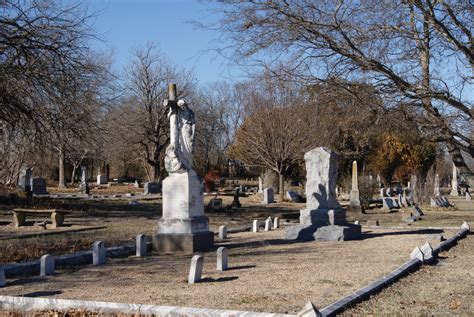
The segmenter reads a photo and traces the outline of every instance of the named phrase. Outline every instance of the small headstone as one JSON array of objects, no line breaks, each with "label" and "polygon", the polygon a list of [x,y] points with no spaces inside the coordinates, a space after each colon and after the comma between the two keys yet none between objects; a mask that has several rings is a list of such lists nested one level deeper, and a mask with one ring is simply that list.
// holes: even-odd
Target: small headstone
[{"label": "small headstone", "polygon": [[227,227],[223,225],[219,227],[219,238],[222,239],[227,239]]},{"label": "small headstone", "polygon": [[95,241],[93,244],[93,265],[102,265],[106,263],[107,262],[106,251],[105,243],[102,241]]},{"label": "small headstone", "polygon": [[265,221],[265,229],[263,230],[267,231],[270,231],[272,226],[272,221],[271,217],[268,217]]},{"label": "small headstone", "polygon": [[444,196],[440,196],[439,198],[443,207],[448,207],[452,206],[448,199]]},{"label": "small headstone", "polygon": [[424,214],[419,206],[414,206],[410,209],[412,209],[413,216],[415,216],[420,217],[424,215]]},{"label": "small headstone", "polygon": [[156,194],[160,193],[161,189],[161,186],[159,182],[146,182],[144,185],[144,195]]},{"label": "small headstone", "polygon": [[296,316],[299,317],[319,317],[323,316],[319,310],[315,307],[311,301],[309,301],[304,307],[301,311],[298,312]]},{"label": "small headstone", "polygon": [[143,257],[147,255],[147,244],[146,237],[144,234],[140,234],[136,236],[136,256],[139,257]]},{"label": "small headstone", "polygon": [[228,268],[228,249],[224,247],[219,247],[217,251],[217,270],[220,271],[226,271]]},{"label": "small headstone", "polygon": [[246,187],[243,185],[239,185],[240,194],[241,193],[245,193],[246,191]]},{"label": "small headstone", "polygon": [[281,220],[277,217],[275,217],[273,223],[273,227],[274,229],[278,229],[280,226],[280,221],[278,220]]},{"label": "small headstone", "polygon": [[41,177],[36,177],[38,178],[33,178],[31,184],[31,191],[36,195],[44,195],[48,194],[47,189],[46,191],[47,184],[46,186],[46,181],[45,179]]},{"label": "small headstone", "polygon": [[438,204],[438,203],[435,199],[431,198],[430,199],[430,206],[431,208],[435,208],[439,207]]},{"label": "small headstone", "polygon": [[472,200],[471,194],[470,193],[466,191],[465,195],[465,199],[469,201]]},{"label": "small headstone", "polygon": [[289,191],[287,191],[286,195],[288,200],[292,202],[301,202],[302,200],[301,196],[296,192],[291,190]]},{"label": "small headstone", "polygon": [[140,188],[140,184],[137,179],[136,181],[135,179],[134,186],[136,188]]},{"label": "small headstone", "polygon": [[387,198],[383,198],[383,209],[388,210],[397,209],[398,207],[398,206],[394,204],[394,199],[389,197],[385,197]]},{"label": "small headstone", "polygon": [[410,254],[410,259],[419,259],[420,261],[424,261],[424,257],[423,253],[419,247],[415,247],[413,251]]},{"label": "small headstone", "polygon": [[0,265],[0,287],[4,287],[6,284],[6,282],[4,270],[3,266]]},{"label": "small headstone", "polygon": [[461,229],[465,229],[470,230],[470,226],[465,220],[461,226]]},{"label": "small headstone", "polygon": [[223,202],[221,198],[212,198],[209,202],[208,206],[213,209],[221,209],[223,206]]},{"label": "small headstone", "polygon": [[204,259],[202,255],[194,255],[192,258],[190,270],[188,278],[188,282],[189,284],[193,284],[199,282],[201,279],[203,267],[203,263]]},{"label": "small headstone", "polygon": [[421,248],[420,247],[422,254],[423,252],[423,257],[425,262],[430,262],[433,258],[433,253],[432,255],[433,249],[431,246],[427,241]]},{"label": "small headstone", "polygon": [[274,193],[273,188],[265,188],[264,191],[263,203],[265,204],[269,204],[274,202]]},{"label": "small headstone", "polygon": [[107,176],[106,174],[100,174],[98,175],[97,176],[97,185],[107,184],[108,183]]},{"label": "small headstone", "polygon": [[380,188],[380,195],[382,198],[385,197],[385,188]]},{"label": "small headstone", "polygon": [[354,221],[355,226],[356,225],[359,225],[361,223],[358,221]]},{"label": "small headstone", "polygon": [[43,255],[40,260],[40,276],[53,275],[55,270],[55,260],[54,256],[47,254],[45,255]]},{"label": "small headstone", "polygon": [[254,220],[253,223],[252,232],[256,233],[257,231],[258,233],[259,227],[259,222],[258,220]]}]

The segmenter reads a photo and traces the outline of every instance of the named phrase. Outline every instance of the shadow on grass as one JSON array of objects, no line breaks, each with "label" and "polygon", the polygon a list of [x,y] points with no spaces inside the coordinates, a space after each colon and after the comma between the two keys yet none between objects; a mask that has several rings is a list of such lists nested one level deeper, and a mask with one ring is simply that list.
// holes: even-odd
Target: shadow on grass
[{"label": "shadow on grass", "polygon": [[228,277],[223,277],[215,279],[216,278],[209,278],[209,277],[201,279],[199,282],[200,283],[206,283],[221,282],[225,282],[235,280],[239,279],[238,278],[237,276],[232,276]]},{"label": "shadow on grass", "polygon": [[389,232],[375,233],[371,231],[367,231],[362,234],[362,240],[379,237],[388,236],[410,235],[417,234],[436,234],[443,233],[443,230],[437,229],[421,229],[419,230],[401,231],[393,232]]},{"label": "shadow on grass", "polygon": [[20,296],[27,297],[40,297],[56,295],[63,293],[60,291],[35,291],[37,292],[26,293],[28,294],[23,294]]},{"label": "shadow on grass", "polygon": [[249,269],[254,268],[257,266],[255,265],[244,265],[240,266],[230,267],[226,270],[230,271],[232,270],[236,270]]}]

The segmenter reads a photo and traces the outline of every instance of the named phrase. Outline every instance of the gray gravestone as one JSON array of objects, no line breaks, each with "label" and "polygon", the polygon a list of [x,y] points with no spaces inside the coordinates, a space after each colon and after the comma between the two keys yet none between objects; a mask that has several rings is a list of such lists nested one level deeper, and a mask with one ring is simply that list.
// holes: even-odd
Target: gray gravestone
[{"label": "gray gravestone", "polygon": [[46,186],[46,181],[44,178],[40,177],[36,178],[33,178],[32,181],[31,191],[36,195],[44,195],[48,194],[47,189],[46,191],[47,184]]},{"label": "gray gravestone", "polygon": [[263,203],[265,204],[269,204],[274,202],[274,193],[273,188],[265,188],[264,191]]},{"label": "gray gravestone", "polygon": [[161,189],[160,183],[158,182],[146,182],[144,185],[144,193],[145,195],[156,194],[160,193]]},{"label": "gray gravestone", "polygon": [[220,271],[226,271],[228,268],[228,249],[224,247],[219,247],[217,251],[217,270]]},{"label": "gray gravestone", "polygon": [[203,264],[204,259],[202,255],[194,255],[192,258],[190,270],[188,278],[188,284],[192,284],[196,283],[200,281],[202,276]]},{"label": "gray gravestone", "polygon": [[106,251],[105,243],[102,241],[95,241],[93,244],[93,265],[102,265],[106,263],[107,262]]},{"label": "gray gravestone", "polygon": [[136,236],[136,256],[139,257],[143,257],[147,255],[147,244],[146,237],[144,234],[140,234]]},{"label": "gray gravestone", "polygon": [[40,260],[40,276],[53,275],[55,270],[55,260],[54,256],[47,254],[45,255],[43,255]]},{"label": "gray gravestone", "polygon": [[221,198],[212,198],[209,202],[208,206],[212,209],[221,209],[223,206],[223,202]]},{"label": "gray gravestone", "polygon": [[222,239],[227,239],[227,227],[225,226],[220,226],[219,229],[219,238]]}]

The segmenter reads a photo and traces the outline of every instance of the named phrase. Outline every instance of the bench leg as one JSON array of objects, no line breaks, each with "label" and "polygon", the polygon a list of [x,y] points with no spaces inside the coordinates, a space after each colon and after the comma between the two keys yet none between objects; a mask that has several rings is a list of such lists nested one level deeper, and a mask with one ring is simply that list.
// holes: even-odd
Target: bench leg
[{"label": "bench leg", "polygon": [[26,215],[22,213],[14,212],[13,215],[13,223],[14,227],[19,228],[17,227],[23,226],[25,225]]},{"label": "bench leg", "polygon": [[64,220],[64,214],[60,213],[52,212],[51,215],[52,224],[52,228],[55,228],[63,226]]}]

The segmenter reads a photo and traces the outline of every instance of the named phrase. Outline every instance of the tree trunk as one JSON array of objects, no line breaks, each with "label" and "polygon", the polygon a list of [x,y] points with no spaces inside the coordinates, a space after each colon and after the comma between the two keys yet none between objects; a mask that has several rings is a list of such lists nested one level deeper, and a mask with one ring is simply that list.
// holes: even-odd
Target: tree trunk
[{"label": "tree trunk", "polygon": [[283,202],[284,196],[284,177],[282,173],[279,173],[279,202]]},{"label": "tree trunk", "polygon": [[64,159],[65,161],[64,155],[64,151],[62,147],[60,147],[59,150],[59,180],[58,187],[60,188],[64,188],[66,187],[65,178],[65,172]]},{"label": "tree trunk", "polygon": [[151,166],[150,170],[149,181],[159,181],[160,175],[160,162],[158,161],[159,162],[155,162],[155,164]]},{"label": "tree trunk", "polygon": [[77,167],[75,163],[73,166],[73,167],[70,180],[70,184],[71,186],[74,185],[75,181],[75,175]]}]

